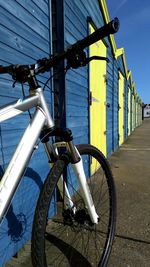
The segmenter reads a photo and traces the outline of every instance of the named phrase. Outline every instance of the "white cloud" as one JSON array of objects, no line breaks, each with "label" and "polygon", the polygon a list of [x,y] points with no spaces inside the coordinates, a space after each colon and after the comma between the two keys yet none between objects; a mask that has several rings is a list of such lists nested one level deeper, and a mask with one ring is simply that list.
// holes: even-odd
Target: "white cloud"
[{"label": "white cloud", "polygon": [[119,5],[117,0],[117,6],[115,10],[112,12],[115,14],[125,5],[128,0],[124,0],[120,1]]}]

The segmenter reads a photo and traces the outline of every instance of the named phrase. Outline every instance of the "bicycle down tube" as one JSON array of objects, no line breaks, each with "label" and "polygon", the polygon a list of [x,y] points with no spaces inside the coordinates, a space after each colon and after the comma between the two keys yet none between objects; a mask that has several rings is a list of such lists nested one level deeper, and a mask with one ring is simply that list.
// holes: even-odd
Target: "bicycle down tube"
[{"label": "bicycle down tube", "polygon": [[37,106],[37,108],[32,119],[31,120],[11,160],[0,183],[0,223],[8,208],[12,198],[24,172],[28,162],[31,157],[34,147],[44,125],[47,123],[49,127],[53,128],[53,122],[47,108],[45,100],[42,94],[41,98],[41,92],[34,96],[27,98],[23,100],[19,99],[16,103],[12,103],[6,107],[2,108],[0,111],[0,122],[20,114],[25,111],[26,111],[30,108]]}]

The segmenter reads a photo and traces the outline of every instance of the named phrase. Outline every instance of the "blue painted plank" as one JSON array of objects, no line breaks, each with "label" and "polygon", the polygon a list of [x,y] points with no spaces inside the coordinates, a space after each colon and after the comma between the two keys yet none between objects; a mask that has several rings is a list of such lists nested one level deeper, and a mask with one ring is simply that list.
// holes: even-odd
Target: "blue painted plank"
[{"label": "blue painted plank", "polygon": [[39,9],[45,14],[49,17],[49,11],[50,13],[49,6],[49,0],[46,1],[42,0],[30,0],[31,3],[31,1],[37,6],[38,6]]},{"label": "blue painted plank", "polygon": [[49,34],[49,28],[45,25],[41,24],[40,21],[38,21],[36,17],[30,16],[32,15],[19,4],[14,0],[12,1],[2,1],[1,3],[1,7],[5,9],[13,15],[13,16],[26,25],[31,29],[41,36],[45,39],[47,40],[47,38]]},{"label": "blue painted plank", "polygon": [[46,15],[37,4],[30,0],[22,1],[16,0],[16,2],[18,3],[18,7],[20,4],[20,6],[25,9],[24,10],[37,20],[39,21],[41,25],[43,25],[48,28],[49,28],[49,11],[48,6],[45,5],[45,7]]},{"label": "blue painted plank", "polygon": [[[44,52],[49,53],[49,48],[48,50],[49,44],[48,39],[45,39],[32,29],[30,24],[30,27],[27,25],[22,21],[21,21],[12,14],[2,7],[0,7],[0,15],[1,13],[0,25],[4,26],[5,27],[11,31],[17,36],[18,36],[26,40],[30,43],[39,48],[43,50]],[[13,20],[13,24],[12,22]],[[30,35],[30,39],[29,37]]]},{"label": "blue painted plank", "polygon": [[[71,73],[67,76],[66,81],[66,103],[67,123],[67,127],[71,127],[74,133],[79,135],[74,141],[81,143],[81,139],[85,143],[89,142],[89,115],[88,98],[89,94],[88,81],[88,68],[81,69],[77,72]],[[65,2],[65,45],[67,46],[73,43],[87,35],[88,31],[87,22],[87,16],[91,16],[94,20],[95,13],[97,13],[97,18],[100,14],[98,3],[94,1],[91,6],[90,1],[86,2],[86,6],[84,1],[73,1],[69,0]],[[90,13],[88,12],[90,8]],[[92,5],[92,10],[91,8]]]},{"label": "blue painted plank", "polygon": [[[6,65],[11,63],[18,64],[27,64],[34,63],[37,58],[49,56],[50,50],[49,7],[49,3],[46,1],[37,0],[37,6],[35,1],[13,1],[2,1],[0,9],[1,14],[0,19],[0,33],[1,37],[0,42],[0,64]],[[4,220],[2,227],[4,231],[4,235],[1,235],[0,244],[0,267],[4,266],[8,259],[16,253],[31,237],[31,232],[33,216],[36,202],[40,189],[49,169],[46,155],[42,146],[40,145],[37,153],[33,156],[26,174],[16,194],[7,216]],[[5,169],[16,147],[19,140],[23,133],[25,128],[29,121],[28,113],[27,112],[22,115],[1,123],[0,126],[0,160],[1,168]],[[13,81],[9,75],[1,75],[0,80],[0,106],[18,99],[23,97],[20,85],[16,84],[15,88],[12,88]],[[50,85],[50,90],[46,87],[45,94],[48,101],[49,109],[52,110],[52,99],[51,82]],[[39,75],[38,78],[41,84],[45,83],[50,74],[48,73],[43,75]],[[19,236],[17,224],[22,218],[23,222],[23,233]],[[27,96],[29,86],[25,85],[25,93]],[[43,1],[42,9],[40,7]],[[12,230],[12,224],[15,231]],[[55,207],[53,205],[53,213]],[[11,221],[14,217],[15,221]]]},{"label": "blue painted plank", "polygon": [[1,25],[0,30],[1,42],[3,42],[3,44],[7,44],[7,46],[5,48],[7,47],[7,50],[10,48],[14,50],[19,54],[23,54],[31,58],[35,59],[42,58],[46,52],[41,49],[42,48],[35,47],[35,45],[30,43],[24,39],[17,35],[13,32],[8,29],[7,28],[7,32],[5,27]]}]

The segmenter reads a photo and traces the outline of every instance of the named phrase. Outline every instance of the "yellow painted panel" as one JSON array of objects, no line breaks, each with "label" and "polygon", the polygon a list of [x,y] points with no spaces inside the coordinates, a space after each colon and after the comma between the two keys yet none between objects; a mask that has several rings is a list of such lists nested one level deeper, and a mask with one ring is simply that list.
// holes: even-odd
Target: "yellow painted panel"
[{"label": "yellow painted panel", "polygon": [[140,104],[138,102],[138,127],[140,124]]},{"label": "yellow painted panel", "polygon": [[[90,88],[91,96],[90,117],[90,143],[95,146],[102,151],[103,154],[106,155],[106,84],[105,80],[106,70],[106,61],[104,61],[94,60],[90,62]],[[89,47],[89,56],[101,56],[106,57],[106,47],[102,41],[98,41]],[[90,33],[94,32],[94,29],[90,23],[89,27]],[[92,163],[92,167],[94,171],[94,163]]]},{"label": "yellow painted panel", "polygon": [[142,108],[139,102],[139,125],[143,124],[142,123]]},{"label": "yellow painted panel", "polygon": [[138,103],[136,101],[136,128],[138,125]]},{"label": "yellow painted panel", "polygon": [[131,114],[131,104],[130,106],[131,100],[131,92],[129,87],[128,92],[128,135],[130,135],[130,130],[131,116],[130,117]]},{"label": "yellow painted panel", "polygon": [[140,104],[140,126],[142,123],[142,106]]},{"label": "yellow painted panel", "polygon": [[134,95],[132,95],[132,130],[134,130],[135,126],[135,106]]},{"label": "yellow painted panel", "polygon": [[119,145],[121,145],[124,141],[124,78],[121,72],[119,70],[119,112],[118,116],[119,120]]}]

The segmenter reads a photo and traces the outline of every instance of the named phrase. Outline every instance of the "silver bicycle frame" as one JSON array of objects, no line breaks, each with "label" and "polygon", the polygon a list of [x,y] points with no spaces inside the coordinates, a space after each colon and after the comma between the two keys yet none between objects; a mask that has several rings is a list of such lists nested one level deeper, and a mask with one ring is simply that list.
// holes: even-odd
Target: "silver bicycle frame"
[{"label": "silver bicycle frame", "polygon": [[36,90],[36,94],[27,98],[23,100],[20,99],[16,102],[11,103],[7,106],[0,109],[0,122],[4,121],[9,118],[11,118],[24,112],[31,108],[36,107],[36,110],[26,130],[23,135],[21,140],[10,162],[0,183],[0,221],[1,221],[7,209],[19,183],[34,149],[34,147],[44,125],[49,126],[47,127],[52,128],[54,124],[49,112],[46,102],[44,98],[42,89],[40,88]]},{"label": "silver bicycle frame", "polygon": [[[25,171],[28,161],[29,161],[34,150],[34,147],[37,141],[43,127],[46,126],[51,129],[54,125],[53,121],[50,114],[41,88],[38,88],[33,95],[22,100],[20,99],[16,102],[14,102],[0,109],[0,122],[1,122],[18,115],[34,107],[36,107],[35,113],[22,137],[22,138],[4,174],[0,183],[0,222],[1,222],[9,206],[17,188],[22,177]],[[80,156],[80,161],[72,166],[74,170],[80,186],[83,196],[86,205],[90,216],[93,223],[98,223],[98,216],[96,212],[88,186],[86,179],[82,162],[81,157]],[[68,204],[72,209],[73,205],[67,186],[65,185],[66,191],[65,189],[68,200]],[[58,184],[61,190],[63,183],[62,176]]]}]

